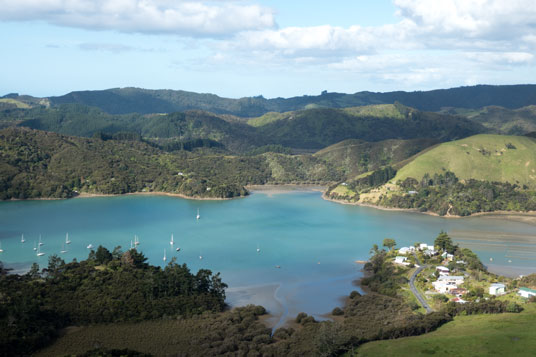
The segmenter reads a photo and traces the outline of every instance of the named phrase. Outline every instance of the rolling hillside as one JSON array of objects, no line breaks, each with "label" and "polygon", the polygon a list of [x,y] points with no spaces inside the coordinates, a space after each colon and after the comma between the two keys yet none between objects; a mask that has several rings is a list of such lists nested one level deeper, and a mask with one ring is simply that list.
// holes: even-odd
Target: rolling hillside
[{"label": "rolling hillside", "polygon": [[532,138],[519,136],[507,136],[483,134],[451,142],[444,143],[433,149],[417,157],[411,162],[399,170],[392,182],[402,181],[409,177],[419,180],[427,173],[431,175],[444,173],[446,171],[451,171],[460,179],[465,180],[472,179],[502,182],[508,182],[514,184],[536,187],[536,140]]},{"label": "rolling hillside", "polygon": [[383,166],[392,165],[407,159],[425,149],[440,142],[434,139],[421,139],[401,140],[393,139],[376,142],[370,142],[354,139],[350,139],[330,146],[315,153],[314,156],[333,163],[337,167],[345,174],[346,178],[353,178],[363,173],[376,170]]},{"label": "rolling hillside", "polygon": [[32,104],[44,102],[54,106],[62,104],[75,103],[98,107],[111,114],[124,114],[136,112],[144,114],[155,113],[166,113],[190,110],[202,110],[220,114],[229,114],[245,117],[258,117],[270,112],[286,112],[318,107],[341,108],[379,104],[391,104],[396,102],[425,111],[438,111],[445,107],[468,108],[474,109],[494,105],[512,109],[536,104],[536,85],[478,85],[473,86],[427,91],[406,92],[402,91],[379,93],[365,91],[352,94],[322,92],[321,95],[266,99],[260,96],[235,99],[225,98],[212,94],[206,94],[175,90],[152,90],[137,88],[119,88],[91,91],[78,91],[55,97],[39,98],[9,94],[8,97]]}]

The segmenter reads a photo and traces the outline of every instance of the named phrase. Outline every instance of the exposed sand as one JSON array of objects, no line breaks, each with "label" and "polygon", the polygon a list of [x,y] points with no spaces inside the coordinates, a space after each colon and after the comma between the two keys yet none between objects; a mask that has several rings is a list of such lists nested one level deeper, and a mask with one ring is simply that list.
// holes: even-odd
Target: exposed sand
[{"label": "exposed sand", "polygon": [[118,196],[137,195],[160,196],[178,197],[180,198],[194,200],[229,200],[237,198],[242,198],[247,196],[242,196],[231,198],[223,198],[201,197],[189,196],[182,194],[177,193],[159,192],[131,192],[133,193],[117,194],[98,194],[86,193],[82,193],[72,198],[80,198],[103,197],[113,197]]},{"label": "exposed sand", "polygon": [[289,193],[294,192],[309,192],[313,191],[318,192],[323,192],[326,190],[326,186],[312,185],[286,184],[278,185],[274,185],[270,184],[268,185],[249,185],[244,187],[248,190],[253,193],[258,192],[266,193],[270,196],[272,195]]}]

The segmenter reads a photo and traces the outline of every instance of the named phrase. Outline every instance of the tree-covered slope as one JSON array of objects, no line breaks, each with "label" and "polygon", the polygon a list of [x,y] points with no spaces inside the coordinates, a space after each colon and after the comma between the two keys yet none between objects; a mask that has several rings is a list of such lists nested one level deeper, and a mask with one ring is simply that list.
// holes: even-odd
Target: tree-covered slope
[{"label": "tree-covered slope", "polygon": [[[236,99],[225,98],[212,94],[206,94],[175,90],[152,90],[137,88],[117,88],[105,90],[72,92],[62,96],[43,98],[45,102],[53,105],[77,103],[98,107],[111,114],[140,113],[166,113],[190,110],[203,110],[219,114],[231,114],[244,117],[257,117],[270,112],[283,112],[300,110],[315,107],[343,108],[376,104],[391,104],[398,101],[404,105],[427,111],[438,111],[445,107],[478,108],[494,105],[512,109],[536,104],[536,85],[478,85],[473,86],[427,91],[404,92],[402,91],[379,93],[363,91],[352,94],[322,92],[322,95],[266,99],[261,96]],[[43,102],[42,99],[12,94],[7,97],[31,103]]]},{"label": "tree-covered slope", "polygon": [[488,130],[479,124],[463,118],[428,112],[423,112],[400,105],[389,106],[393,109],[380,114],[364,111],[342,109],[320,108],[287,113],[285,118],[270,122],[257,128],[259,134],[269,139],[271,143],[291,147],[305,149],[320,149],[347,139],[359,139],[373,142],[389,139],[402,139],[431,138],[444,141],[461,138],[484,132]]},{"label": "tree-covered slope", "polygon": [[281,183],[304,183],[327,184],[341,180],[343,176],[333,164],[309,155],[288,155],[269,153],[253,156],[233,156],[209,151],[191,152],[180,150],[169,153],[140,141],[108,140],[74,137],[24,128],[11,127],[0,131],[0,199],[53,197],[60,198],[72,197],[79,193],[123,194],[133,192],[152,192],[156,191],[181,194],[194,197],[229,198],[248,194],[243,186],[250,184]]},{"label": "tree-covered slope", "polygon": [[466,180],[471,179],[502,182],[508,182],[514,184],[536,187],[536,139],[520,136],[508,136],[483,134],[455,141],[444,143],[429,151],[419,156],[398,171],[393,181],[403,181],[409,177],[421,180],[426,173],[430,175],[443,173],[447,171],[453,172],[459,179]]},{"label": "tree-covered slope", "polygon": [[521,108],[512,109],[496,106],[490,106],[479,109],[448,108],[442,112],[454,115],[459,115],[479,123],[497,133],[509,135],[522,135],[536,131],[536,105],[532,105]]}]

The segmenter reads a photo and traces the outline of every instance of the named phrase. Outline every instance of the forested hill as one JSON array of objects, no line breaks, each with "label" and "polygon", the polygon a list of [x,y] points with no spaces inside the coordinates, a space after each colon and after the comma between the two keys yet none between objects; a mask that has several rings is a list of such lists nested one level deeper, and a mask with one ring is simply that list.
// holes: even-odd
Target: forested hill
[{"label": "forested hill", "polygon": [[260,116],[268,112],[284,112],[316,107],[341,108],[374,104],[391,104],[398,101],[404,105],[427,111],[438,111],[445,107],[472,108],[480,108],[492,105],[500,106],[511,109],[536,104],[536,85],[503,85],[499,86],[479,85],[473,86],[426,91],[405,92],[401,91],[381,93],[364,91],[351,94],[322,92],[320,95],[267,99],[261,96],[236,99],[225,98],[212,94],[205,94],[176,90],[152,90],[137,88],[119,88],[91,91],[77,91],[61,96],[40,99],[10,94],[9,98],[33,103],[47,101],[52,106],[69,103],[78,103],[98,107],[110,114],[141,113],[166,113],[190,110],[203,110],[219,114],[229,114],[245,117],[253,117]]}]

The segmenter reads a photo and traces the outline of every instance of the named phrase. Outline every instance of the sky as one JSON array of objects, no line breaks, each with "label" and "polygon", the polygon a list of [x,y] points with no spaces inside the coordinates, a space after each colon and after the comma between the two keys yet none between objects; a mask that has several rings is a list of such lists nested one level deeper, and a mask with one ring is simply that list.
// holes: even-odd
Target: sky
[{"label": "sky", "polygon": [[127,87],[185,90],[234,98],[262,95],[266,98],[317,95],[323,91],[349,93],[364,91],[426,90],[480,84],[505,84],[536,83],[536,7],[533,0],[265,0],[223,0],[203,1],[181,0],[0,0],[0,95],[15,92],[39,97],[61,95],[73,91]]}]

